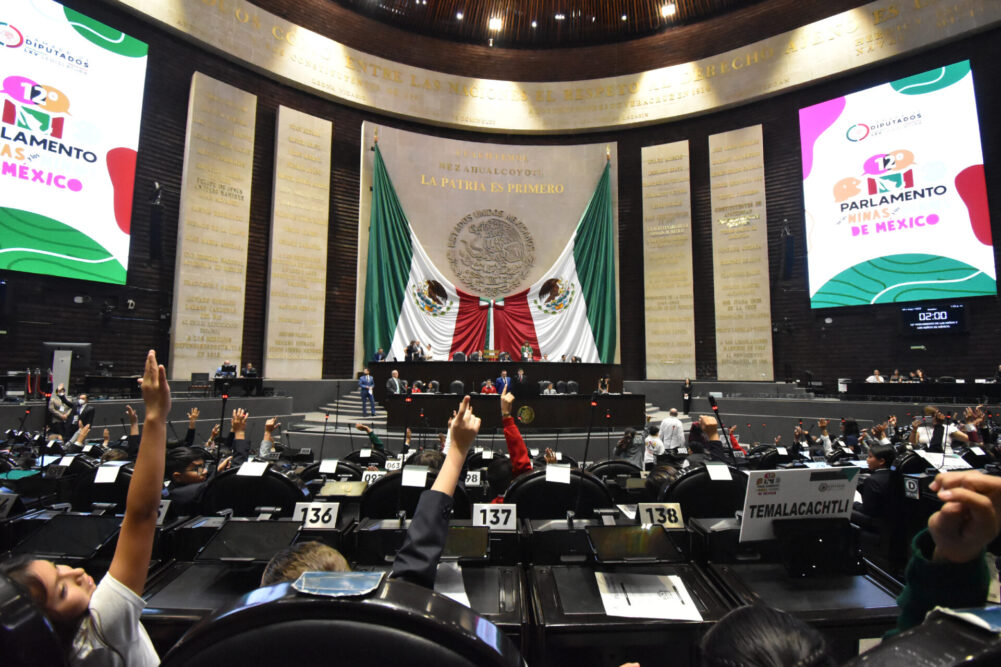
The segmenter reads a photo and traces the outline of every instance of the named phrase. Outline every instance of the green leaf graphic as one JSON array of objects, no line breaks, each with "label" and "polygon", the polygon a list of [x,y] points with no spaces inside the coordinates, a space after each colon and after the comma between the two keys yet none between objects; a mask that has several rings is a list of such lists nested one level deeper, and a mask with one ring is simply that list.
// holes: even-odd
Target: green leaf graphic
[{"label": "green leaf graphic", "polygon": [[0,207],[0,269],[46,274],[125,285],[126,279],[126,269],[102,246],[86,234],[48,217],[17,209]]},{"label": "green leaf graphic", "polygon": [[114,53],[127,57],[138,58],[145,57],[149,51],[147,44],[65,6],[64,13],[71,26],[84,38],[96,45]]},{"label": "green leaf graphic", "polygon": [[907,95],[920,95],[936,91],[947,87],[963,79],[970,71],[970,64],[968,60],[940,68],[895,81],[890,83],[891,87],[897,92]]},{"label": "green leaf graphic", "polygon": [[952,258],[925,254],[900,254],[862,262],[841,272],[825,283],[811,299],[811,308],[822,308],[881,303],[888,303],[992,295],[996,295],[996,281],[978,269]]}]

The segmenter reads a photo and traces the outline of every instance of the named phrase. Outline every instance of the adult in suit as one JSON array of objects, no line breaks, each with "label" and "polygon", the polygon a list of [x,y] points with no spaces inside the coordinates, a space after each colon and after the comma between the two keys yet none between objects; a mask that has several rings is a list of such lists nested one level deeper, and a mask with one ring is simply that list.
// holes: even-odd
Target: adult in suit
[{"label": "adult in suit", "polygon": [[359,380],[359,388],[362,400],[363,410],[363,416],[368,416],[367,408],[370,404],[371,410],[371,414],[375,416],[375,405],[373,393],[374,387],[374,379],[369,373],[369,369],[365,368]]},{"label": "adult in suit", "polygon": [[396,395],[401,394],[405,392],[405,386],[403,381],[399,377],[398,371],[394,369],[391,373],[391,377],[387,381],[386,385],[388,393]]},{"label": "adult in suit", "polygon": [[471,361],[479,362],[483,361],[483,355],[482,350],[478,350],[473,352],[468,356],[468,360]]},{"label": "adult in suit", "polygon": [[378,348],[378,350],[373,356],[372,361],[378,363],[386,360],[386,356],[383,348]]},{"label": "adult in suit", "polygon": [[502,370],[499,377],[495,379],[494,385],[498,394],[503,394],[505,390],[509,390],[511,385],[511,378],[507,374],[507,370]]},{"label": "adult in suit", "polygon": [[56,391],[51,395],[48,405],[49,418],[52,426],[52,431],[59,434],[64,438],[68,437],[69,420],[71,419],[72,413],[70,402],[66,397],[66,393],[64,384],[60,383],[57,387]]},{"label": "adult in suit", "polygon": [[89,426],[93,423],[95,411],[94,407],[88,403],[88,398],[87,394],[80,394],[73,409],[72,422],[73,429],[78,429],[84,426]]}]

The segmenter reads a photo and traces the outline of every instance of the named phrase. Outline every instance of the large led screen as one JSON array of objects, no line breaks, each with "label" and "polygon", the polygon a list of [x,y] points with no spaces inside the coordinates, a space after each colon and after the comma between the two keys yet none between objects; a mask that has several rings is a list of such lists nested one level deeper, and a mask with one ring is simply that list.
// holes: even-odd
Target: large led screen
[{"label": "large led screen", "polygon": [[801,109],[800,118],[806,235],[811,306],[817,308],[990,295],[996,294],[996,277],[974,87],[968,60]]},{"label": "large led screen", "polygon": [[20,0],[0,3],[0,268],[121,284],[126,282],[135,167],[148,50],[146,44],[50,0]]}]

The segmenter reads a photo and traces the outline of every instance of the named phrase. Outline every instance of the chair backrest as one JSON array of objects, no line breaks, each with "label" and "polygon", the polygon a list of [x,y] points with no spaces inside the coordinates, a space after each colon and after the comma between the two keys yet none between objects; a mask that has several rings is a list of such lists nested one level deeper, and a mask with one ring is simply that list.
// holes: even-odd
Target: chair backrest
[{"label": "chair backrest", "polygon": [[467,469],[474,470],[488,467],[493,460],[509,458],[507,454],[502,452],[493,452],[493,459],[489,460],[485,459],[482,452],[472,452],[467,456],[466,463]]},{"label": "chair backrest", "polygon": [[114,503],[116,507],[116,513],[124,512],[129,487],[134,471],[134,464],[130,463],[120,467],[114,481],[107,483],[93,483],[90,487],[90,503]]},{"label": "chair backrest", "polygon": [[41,610],[34,604],[28,592],[5,575],[0,574],[0,653],[3,657],[3,664],[12,667],[33,667],[37,665],[66,665],[67,661],[63,649],[63,644],[51,623]]},{"label": "chair backrest", "polygon": [[373,465],[384,468],[387,458],[387,454],[380,450],[370,448],[369,456],[362,456],[362,450],[356,450],[351,452],[347,455],[342,460],[363,466]]},{"label": "chair backrest", "polygon": [[460,380],[454,380],[449,385],[450,389],[449,390],[451,394],[456,394],[460,395],[464,394],[464,383]]},{"label": "chair backrest", "polygon": [[538,384],[540,393],[544,392],[550,383],[552,381],[546,380],[539,380]]},{"label": "chair backrest", "polygon": [[641,472],[641,468],[628,461],[616,459],[597,462],[588,467],[587,471],[600,478],[613,477],[620,475],[630,475]]},{"label": "chair backrest", "polygon": [[339,479],[347,475],[347,481],[360,481],[364,470],[360,465],[344,460],[338,460],[335,472],[323,473],[320,472],[321,462],[317,462],[310,465],[303,469],[299,474],[300,479],[305,483],[322,478]]},{"label": "chair backrest", "polygon": [[684,518],[715,518],[732,517],[743,508],[747,483],[747,476],[736,468],[730,467],[731,479],[715,481],[710,479],[708,471],[705,467],[699,467],[686,473],[662,490],[658,499],[661,502],[676,502],[680,504]]},{"label": "chair backrest", "polygon": [[461,351],[458,351],[453,354],[452,360],[455,361],[462,362],[467,360],[465,353]]},{"label": "chair backrest", "polygon": [[573,394],[577,394],[579,391],[579,385],[577,381],[571,380],[566,383],[566,393]]},{"label": "chair backrest", "polygon": [[578,518],[593,518],[595,509],[615,507],[610,492],[600,479],[589,473],[572,469],[570,484],[547,482],[545,470],[539,470],[517,477],[506,492],[504,498],[506,503],[516,503],[519,518],[532,519],[564,519],[568,510],[573,510]]},{"label": "chair backrest", "polygon": [[558,380],[555,386],[558,394],[567,394],[567,382],[563,380]]},{"label": "chair backrest", "polygon": [[469,608],[415,584],[389,578],[374,593],[364,597],[328,597],[300,595],[287,582],[249,593],[227,609],[219,611],[187,633],[162,660],[163,667],[215,667],[226,664],[282,664],[310,667],[335,664],[343,665],[394,664],[415,667],[520,667],[524,663],[516,648],[498,628]]},{"label": "chair backrest", "polygon": [[238,469],[228,470],[213,477],[206,486],[202,501],[202,511],[207,514],[212,514],[225,509],[232,509],[235,516],[256,516],[256,507],[280,507],[280,516],[291,516],[296,503],[307,499],[302,491],[302,481],[273,469],[269,468],[259,477],[237,475]]},{"label": "chair backrest", "polygon": [[[402,487],[402,474],[394,472],[386,475],[368,486],[362,495],[359,508],[359,518],[384,519],[395,518],[400,510],[405,511],[408,518],[412,518],[421,493],[433,484],[436,473],[428,472],[424,488]],[[462,485],[458,485],[453,495],[453,519],[471,519],[471,506],[468,495]]]}]

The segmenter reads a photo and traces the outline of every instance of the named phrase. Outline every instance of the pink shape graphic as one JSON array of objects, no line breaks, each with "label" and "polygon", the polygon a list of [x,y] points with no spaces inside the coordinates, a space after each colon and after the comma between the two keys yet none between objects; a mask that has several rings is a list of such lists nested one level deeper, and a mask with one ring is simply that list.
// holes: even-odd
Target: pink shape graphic
[{"label": "pink shape graphic", "polygon": [[845,97],[841,97],[809,107],[800,110],[801,149],[802,153],[803,175],[804,181],[808,178],[812,169],[814,147],[821,134],[829,128],[841,115],[846,105]]},{"label": "pink shape graphic", "polygon": [[985,182],[984,169],[982,164],[968,166],[955,177],[955,185],[958,193],[968,209],[971,226],[976,237],[980,242],[986,245],[992,245],[992,239]]}]

